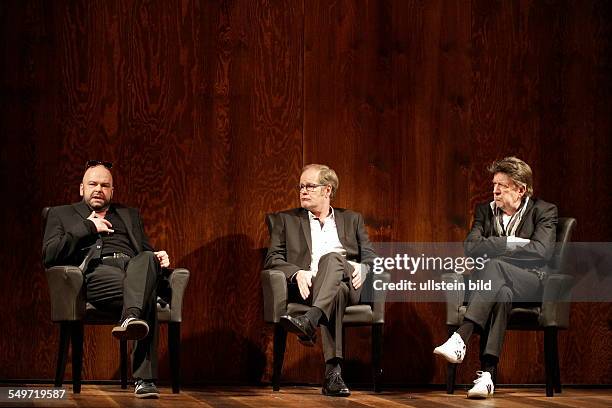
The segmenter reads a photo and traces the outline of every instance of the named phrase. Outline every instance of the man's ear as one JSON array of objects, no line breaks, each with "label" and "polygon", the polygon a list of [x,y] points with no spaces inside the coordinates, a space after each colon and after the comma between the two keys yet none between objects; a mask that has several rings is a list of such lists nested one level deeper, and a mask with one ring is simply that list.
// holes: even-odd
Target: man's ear
[{"label": "man's ear", "polygon": [[79,193],[82,198],[84,195],[84,187],[83,183],[80,184]]}]

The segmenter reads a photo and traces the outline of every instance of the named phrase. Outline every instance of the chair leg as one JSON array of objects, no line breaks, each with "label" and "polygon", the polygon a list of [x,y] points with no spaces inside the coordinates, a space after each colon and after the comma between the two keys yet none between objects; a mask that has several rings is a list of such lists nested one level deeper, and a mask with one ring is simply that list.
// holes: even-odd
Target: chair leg
[{"label": "chair leg", "polygon": [[128,361],[127,344],[127,340],[121,338],[120,343],[120,373],[121,389],[127,389],[127,369]]},{"label": "chair leg", "polygon": [[383,324],[373,324],[372,327],[372,373],[373,375],[374,391],[379,394],[382,390],[382,385],[381,381],[382,375],[382,369],[381,365],[382,357],[383,333]]},{"label": "chair leg", "polygon": [[82,371],[83,349],[83,344],[84,330],[83,323],[80,321],[70,323],[72,327],[71,332],[72,354],[72,366],[73,388],[73,393],[78,394],[81,390],[81,377]]},{"label": "chair leg", "polygon": [[551,398],[554,394],[553,389],[554,378],[555,374],[555,346],[557,334],[557,327],[546,327],[544,330],[544,342],[545,364],[546,386],[546,396]]},{"label": "chair leg", "polygon": [[[454,394],[455,387],[456,377],[457,364],[447,363],[447,379],[446,377],[447,394]],[[457,330],[457,326],[448,326],[448,337],[452,336],[453,333]]]},{"label": "chair leg", "polygon": [[282,371],[283,364],[286,345],[287,332],[280,324],[276,323],[274,326],[273,361],[273,372],[272,379],[273,391],[279,391],[280,387],[280,379]]},{"label": "chair leg", "polygon": [[57,362],[55,380],[54,387],[61,387],[63,383],[63,380],[65,372],[66,362],[68,354],[68,350],[70,342],[71,332],[71,326],[69,322],[60,322],[60,334],[58,355]]},{"label": "chair leg", "polygon": [[553,376],[554,393],[561,393],[562,389],[560,379],[560,366],[558,350],[558,330],[555,330],[555,334],[553,337],[553,345],[552,350],[553,364],[554,362],[553,369]]},{"label": "chair leg", "polygon": [[454,394],[456,377],[457,364],[451,363],[447,363],[447,394]]},{"label": "chair leg", "polygon": [[[346,344],[346,328],[343,324],[342,327],[342,347],[341,349],[344,357],[346,354],[346,349],[347,351]],[[344,361],[344,360],[345,359],[341,360]]]},{"label": "chair leg", "polygon": [[181,343],[180,334],[180,322],[168,322],[168,338],[171,372],[172,392],[176,394],[180,393],[180,341]]}]

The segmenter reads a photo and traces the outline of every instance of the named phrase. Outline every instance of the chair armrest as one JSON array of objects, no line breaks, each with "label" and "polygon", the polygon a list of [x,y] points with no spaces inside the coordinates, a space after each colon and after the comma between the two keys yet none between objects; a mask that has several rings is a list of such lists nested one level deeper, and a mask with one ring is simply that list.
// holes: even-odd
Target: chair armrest
[{"label": "chair armrest", "polygon": [[86,305],[85,294],[82,288],[84,279],[81,269],[76,266],[55,266],[45,270],[49,287],[51,306],[51,318],[53,322],[66,321],[77,321],[83,319],[86,309]]},{"label": "chair armrest", "polygon": [[170,301],[170,321],[175,322],[182,322],[182,308],[185,291],[189,280],[190,274],[189,270],[182,268],[176,268],[174,269],[164,269],[164,274],[168,275],[168,280],[171,292]]},{"label": "chair armrest", "polygon": [[263,270],[261,274],[261,279],[263,292],[264,308],[264,321],[268,323],[277,323],[280,321],[280,317],[287,313],[287,299],[288,295],[286,275],[282,272],[277,270]]},{"label": "chair armrest", "polygon": [[[387,291],[383,290],[378,291],[373,289],[372,316],[372,323],[376,324],[380,324],[384,323],[385,315],[385,306]],[[373,279],[379,280],[385,283],[390,282],[390,272],[382,272],[381,274],[371,275]],[[370,281],[365,283],[371,285],[372,285],[372,281]]]},{"label": "chair armrest", "polygon": [[569,321],[571,298],[571,290],[574,278],[570,275],[558,274],[549,274],[543,284],[543,293],[542,308],[539,322],[542,327],[547,327],[569,328]]},{"label": "chair armrest", "polygon": [[[463,306],[465,298],[465,290],[460,289],[456,290],[446,290],[444,293],[446,300],[446,324],[452,326],[457,326],[461,325],[463,318],[459,311],[460,307]],[[455,273],[446,273],[441,275],[442,281],[448,283],[464,283],[464,279],[463,275]]]}]

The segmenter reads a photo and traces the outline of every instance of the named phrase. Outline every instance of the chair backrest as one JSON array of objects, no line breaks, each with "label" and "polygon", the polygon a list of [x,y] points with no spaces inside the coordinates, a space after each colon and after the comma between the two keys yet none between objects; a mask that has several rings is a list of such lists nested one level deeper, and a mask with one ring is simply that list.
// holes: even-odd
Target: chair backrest
[{"label": "chair backrest", "polygon": [[277,221],[278,217],[278,213],[267,213],[265,217],[265,221],[268,228],[268,231],[271,236],[275,224]]},{"label": "chair backrest", "polygon": [[561,269],[564,263],[564,259],[566,255],[567,244],[570,240],[574,229],[577,224],[576,218],[564,217],[559,217],[556,232],[556,242],[555,251],[549,265],[554,272],[561,272]]},{"label": "chair backrest", "polygon": [[42,217],[42,221],[43,231],[46,226],[46,224],[48,216],[49,211],[51,207],[44,207],[42,210],[42,214],[41,215]]}]

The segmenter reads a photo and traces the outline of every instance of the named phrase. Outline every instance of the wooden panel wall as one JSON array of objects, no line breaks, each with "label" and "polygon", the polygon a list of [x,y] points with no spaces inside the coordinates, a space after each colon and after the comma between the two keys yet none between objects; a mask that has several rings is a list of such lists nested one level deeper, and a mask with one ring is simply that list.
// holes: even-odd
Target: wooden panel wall
[{"label": "wooden panel wall", "polygon": [[[326,162],[339,172],[341,185],[336,204],[363,212],[373,241],[459,241],[465,236],[475,204],[490,197],[490,181],[485,169],[490,160],[514,153],[530,163],[536,175],[536,194],[559,205],[561,214],[579,219],[576,241],[611,241],[612,99],[612,9],[607,1],[404,1],[311,0],[295,1],[27,1],[0,1],[0,109],[0,179],[3,271],[0,275],[0,295],[5,312],[0,327],[0,379],[52,378],[54,369],[58,330],[49,320],[49,298],[40,256],[42,207],[76,201],[84,162],[91,157],[115,161],[116,200],[141,208],[152,242],[169,251],[174,263],[192,271],[184,312],[182,363],[185,383],[269,381],[271,370],[271,330],[263,324],[259,271],[267,238],[263,214],[298,205],[294,187],[303,163]],[[443,304],[389,303],[385,340],[385,381],[395,384],[444,382],[444,364],[430,353],[445,337]],[[563,383],[611,383],[612,346],[608,342],[612,309],[609,304],[577,304],[572,308],[572,328],[560,338]],[[500,370],[500,382],[524,383],[544,381],[542,335],[511,332],[507,337]],[[118,348],[107,328],[87,328],[84,373],[86,379],[118,378]],[[286,382],[319,382],[322,374],[320,347],[306,350],[290,338],[284,376]],[[369,378],[369,333],[351,328],[347,342],[347,380],[365,383]],[[475,339],[458,379],[468,383],[478,366]],[[161,379],[168,379],[167,344],[160,341]]]}]

